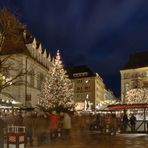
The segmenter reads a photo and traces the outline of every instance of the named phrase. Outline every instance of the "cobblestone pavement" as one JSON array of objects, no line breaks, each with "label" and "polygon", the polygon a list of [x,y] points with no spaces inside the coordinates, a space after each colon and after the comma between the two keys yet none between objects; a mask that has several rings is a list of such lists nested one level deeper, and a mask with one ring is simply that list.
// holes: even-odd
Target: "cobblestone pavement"
[{"label": "cobblestone pavement", "polygon": [[144,134],[126,134],[108,135],[102,135],[97,133],[93,133],[88,131],[86,132],[87,131],[80,133],[76,133],[72,135],[70,139],[58,139],[50,141],[46,144],[44,144],[41,146],[35,146],[31,147],[27,146],[27,148],[51,148],[49,147],[56,148],[148,148],[148,135]]}]

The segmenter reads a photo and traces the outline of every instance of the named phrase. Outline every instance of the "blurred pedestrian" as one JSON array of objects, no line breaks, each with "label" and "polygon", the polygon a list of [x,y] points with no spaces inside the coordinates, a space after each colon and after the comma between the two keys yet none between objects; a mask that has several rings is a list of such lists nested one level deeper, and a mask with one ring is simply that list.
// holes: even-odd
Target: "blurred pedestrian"
[{"label": "blurred pedestrian", "polygon": [[127,114],[125,112],[122,119],[123,125],[123,131],[125,132],[127,130],[128,120],[129,122]]},{"label": "blurred pedestrian", "polygon": [[136,118],[133,113],[130,118],[131,130],[133,132],[135,132],[136,122]]},{"label": "blurred pedestrian", "polygon": [[116,135],[117,127],[117,121],[116,114],[112,114],[111,119],[111,127],[110,125],[111,134]]},{"label": "blurred pedestrian", "polygon": [[65,112],[64,114],[63,123],[63,138],[70,138],[71,124],[71,118],[69,114]]},{"label": "blurred pedestrian", "polygon": [[24,117],[23,122],[23,124],[26,128],[26,141],[25,139],[26,143],[26,144],[30,144],[31,147],[33,144],[33,133],[34,119],[32,116],[33,116],[31,112],[27,112]]},{"label": "blurred pedestrian", "polygon": [[98,131],[100,128],[100,114],[97,114],[96,117],[96,127]]},{"label": "blurred pedestrian", "polygon": [[22,126],[23,124],[23,118],[21,112],[18,112],[14,117],[14,125],[17,126]]},{"label": "blurred pedestrian", "polygon": [[41,113],[37,113],[37,116],[35,120],[35,127],[36,131],[35,129],[35,134],[37,138],[37,145],[39,146],[43,144],[49,142],[46,140],[50,140],[48,139],[49,129],[49,121],[44,112],[39,112]]},{"label": "blurred pedestrian", "polygon": [[4,129],[6,126],[4,125],[6,125],[4,121],[2,120],[1,113],[0,114],[0,148],[3,148],[4,146]]},{"label": "blurred pedestrian", "polygon": [[56,112],[57,111],[52,111],[52,114],[49,115],[50,125],[50,137],[51,139],[55,139],[57,136],[58,129],[59,123],[59,118]]}]

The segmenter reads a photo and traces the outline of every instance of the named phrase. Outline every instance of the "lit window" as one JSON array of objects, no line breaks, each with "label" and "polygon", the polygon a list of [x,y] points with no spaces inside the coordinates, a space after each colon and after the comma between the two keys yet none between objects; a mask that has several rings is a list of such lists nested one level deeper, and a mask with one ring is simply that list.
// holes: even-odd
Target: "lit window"
[{"label": "lit window", "polygon": [[77,87],[78,92],[80,89],[80,87]]},{"label": "lit window", "polygon": [[88,90],[89,87],[85,86],[85,90]]},{"label": "lit window", "polygon": [[129,84],[127,82],[125,85],[125,90],[128,91],[129,89]]},{"label": "lit window", "polygon": [[86,98],[87,100],[89,96],[89,95],[87,93]]},{"label": "lit window", "polygon": [[87,83],[90,81],[88,80],[84,81]]},{"label": "lit window", "polygon": [[30,73],[30,86],[34,87],[34,78],[35,74],[33,70],[31,70]]},{"label": "lit window", "polygon": [[148,71],[146,71],[146,77],[148,77]]}]

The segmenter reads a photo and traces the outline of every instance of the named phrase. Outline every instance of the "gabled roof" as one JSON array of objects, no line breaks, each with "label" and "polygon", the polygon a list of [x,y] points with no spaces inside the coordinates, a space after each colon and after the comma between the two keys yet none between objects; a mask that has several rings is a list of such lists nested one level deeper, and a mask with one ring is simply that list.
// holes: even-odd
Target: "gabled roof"
[{"label": "gabled roof", "polygon": [[3,55],[8,54],[23,53],[29,55],[30,55],[30,54],[25,44],[23,36],[23,35],[22,31],[21,33],[15,36],[12,35],[8,36],[5,37],[4,42],[2,46],[0,54]]},{"label": "gabled roof", "polygon": [[[31,56],[29,50],[26,45],[28,44],[32,44],[34,40],[35,39],[35,48],[42,54],[43,54],[45,50],[39,41],[34,38],[34,36],[26,29],[25,25],[24,25],[19,21],[15,15],[8,10],[4,8],[5,9],[0,9],[0,19],[3,21],[0,21],[0,33],[5,33],[4,39],[2,42],[2,44],[0,50],[0,55],[17,54],[21,53],[26,55]],[[47,56],[48,58],[48,54],[47,52]],[[8,24],[10,25],[7,25]]]},{"label": "gabled roof", "polygon": [[1,43],[2,43],[1,46],[0,54],[5,55],[3,54],[7,54],[22,53],[29,54],[29,52],[26,47],[25,45],[23,33],[24,33],[25,26],[17,19],[15,15],[5,8],[4,9],[0,9],[0,18],[1,20],[0,29],[1,27],[0,32],[3,35],[2,38],[3,39]]},{"label": "gabled roof", "polygon": [[142,52],[138,52],[130,55],[129,58],[128,62],[123,67],[121,70],[131,69],[135,68],[148,67],[148,51],[144,51]]}]

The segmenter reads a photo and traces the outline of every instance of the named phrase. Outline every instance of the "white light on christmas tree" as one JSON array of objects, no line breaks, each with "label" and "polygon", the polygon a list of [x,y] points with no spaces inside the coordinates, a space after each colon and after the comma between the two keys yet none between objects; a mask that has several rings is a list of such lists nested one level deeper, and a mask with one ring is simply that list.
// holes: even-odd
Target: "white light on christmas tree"
[{"label": "white light on christmas tree", "polygon": [[44,108],[51,111],[52,110],[57,110],[59,111],[64,109],[65,110],[72,110],[70,109],[74,108],[74,102],[73,100],[74,92],[71,81],[66,74],[66,71],[65,71],[61,60],[59,51],[57,51],[57,53],[56,57],[52,62],[51,66],[49,69],[48,73],[44,82],[43,83],[42,87],[39,101],[39,105]]},{"label": "white light on christmas tree", "polygon": [[126,103],[129,104],[148,103],[148,88],[139,88],[135,89],[132,89],[127,92],[125,98]]}]

